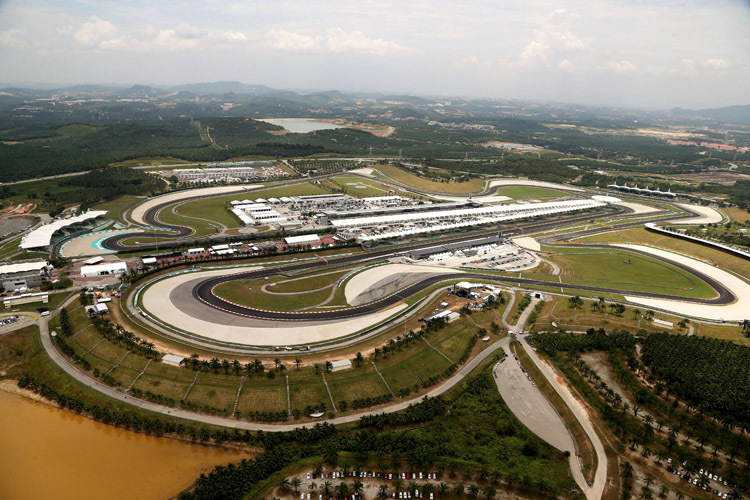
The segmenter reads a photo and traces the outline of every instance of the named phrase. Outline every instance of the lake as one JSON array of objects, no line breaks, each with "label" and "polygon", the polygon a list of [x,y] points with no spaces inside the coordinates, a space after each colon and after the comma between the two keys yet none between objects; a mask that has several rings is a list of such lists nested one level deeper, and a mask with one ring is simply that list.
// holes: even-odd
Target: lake
[{"label": "lake", "polygon": [[284,127],[287,130],[294,133],[306,133],[321,130],[344,128],[343,126],[328,122],[313,119],[295,118],[283,118],[281,119],[261,119],[261,121]]},{"label": "lake", "polygon": [[96,500],[121,498],[147,500],[162,500],[173,497],[192,484],[202,471],[210,471],[214,466],[252,457],[249,453],[191,444],[176,440],[145,435],[106,425],[72,413],[5,392],[0,392],[0,498],[32,500],[53,498],[64,500]]}]

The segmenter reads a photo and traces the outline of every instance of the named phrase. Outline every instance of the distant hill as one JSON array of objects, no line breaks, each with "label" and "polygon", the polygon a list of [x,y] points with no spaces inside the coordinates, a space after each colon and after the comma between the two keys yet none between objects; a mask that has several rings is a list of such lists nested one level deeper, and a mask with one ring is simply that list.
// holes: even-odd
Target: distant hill
[{"label": "distant hill", "polygon": [[692,117],[709,119],[724,122],[729,122],[743,124],[750,124],[750,104],[746,105],[736,105],[720,108],[697,110],[688,110],[677,108],[670,110],[672,114],[682,117]]},{"label": "distant hill", "polygon": [[173,90],[186,91],[195,94],[225,94],[229,93],[240,94],[266,94],[276,92],[272,88],[262,85],[251,85],[236,81],[220,81],[218,82],[199,83],[193,84],[187,84],[171,87]]},{"label": "distant hill", "polygon": [[58,93],[81,94],[101,94],[106,95],[124,91],[125,87],[118,87],[98,85],[77,85],[65,87],[53,90],[52,92]]}]

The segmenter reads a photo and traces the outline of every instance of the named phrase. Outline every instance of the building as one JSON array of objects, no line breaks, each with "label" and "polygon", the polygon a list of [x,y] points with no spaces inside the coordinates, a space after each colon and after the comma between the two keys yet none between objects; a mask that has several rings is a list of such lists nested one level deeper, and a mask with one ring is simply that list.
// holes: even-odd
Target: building
[{"label": "building", "polygon": [[336,372],[341,371],[352,368],[352,362],[348,358],[343,360],[339,360],[331,362],[331,372]]},{"label": "building", "polygon": [[413,250],[409,252],[409,258],[416,260],[426,259],[443,260],[439,257],[445,258],[449,257],[455,252],[460,250],[463,251],[485,246],[501,244],[503,240],[498,236],[490,236],[471,240],[437,245],[430,247]]},{"label": "building", "polygon": [[48,280],[52,268],[46,260],[32,260],[0,265],[0,281],[5,292],[25,291],[31,288],[38,287],[44,282]]},{"label": "building", "polygon": [[104,210],[102,211],[89,211],[83,214],[63,219],[58,219],[49,224],[44,225],[30,232],[22,238],[19,248],[24,249],[44,249],[51,246],[53,235],[58,231],[66,227],[92,220],[104,215],[108,212]]},{"label": "building", "polygon": [[670,199],[675,199],[678,195],[671,192],[671,188],[666,191],[661,191],[657,186],[657,190],[653,190],[647,187],[645,188],[639,188],[637,184],[631,187],[626,184],[620,185],[616,183],[607,185],[607,188],[610,189],[635,195],[654,197]]},{"label": "building", "polygon": [[17,305],[40,302],[40,303],[44,304],[48,303],[48,292],[41,292],[39,293],[31,293],[13,296],[4,298],[3,302],[6,309],[9,309]]},{"label": "building", "polygon": [[162,363],[168,365],[177,367],[181,367],[181,364],[184,358],[173,354],[165,354],[162,359]]},{"label": "building", "polygon": [[110,263],[88,266],[83,266],[80,272],[82,277],[93,277],[113,275],[119,275],[127,272],[127,264],[124,262],[110,262]]},{"label": "building", "polygon": [[285,242],[289,245],[302,245],[318,243],[320,242],[320,237],[316,234],[307,234],[309,235],[291,236],[285,238]]}]

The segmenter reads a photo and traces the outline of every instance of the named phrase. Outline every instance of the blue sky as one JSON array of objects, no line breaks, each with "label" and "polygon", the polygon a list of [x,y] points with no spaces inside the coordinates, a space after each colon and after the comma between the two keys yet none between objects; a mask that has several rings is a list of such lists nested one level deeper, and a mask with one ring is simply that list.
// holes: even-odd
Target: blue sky
[{"label": "blue sky", "polygon": [[0,80],[4,83],[142,83],[164,85],[231,79],[289,89],[330,89],[526,99],[655,108],[679,106],[696,108],[750,103],[750,0],[688,1],[466,1],[340,1],[322,0],[230,1],[68,1],[0,0]]}]

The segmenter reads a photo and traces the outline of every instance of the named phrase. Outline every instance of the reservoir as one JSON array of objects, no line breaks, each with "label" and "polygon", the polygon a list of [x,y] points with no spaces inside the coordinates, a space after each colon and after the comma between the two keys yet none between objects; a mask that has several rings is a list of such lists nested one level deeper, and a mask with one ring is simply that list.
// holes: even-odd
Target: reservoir
[{"label": "reservoir", "polygon": [[173,497],[192,484],[202,472],[209,472],[214,466],[252,457],[249,453],[185,443],[177,440],[144,435],[99,423],[84,417],[15,395],[0,390],[0,498],[32,500],[42,499],[83,500],[120,499],[161,500]]},{"label": "reservoir", "polygon": [[281,126],[292,133],[306,133],[321,130],[344,128],[343,126],[328,122],[313,119],[297,118],[282,118],[278,119],[261,119],[261,121]]}]

